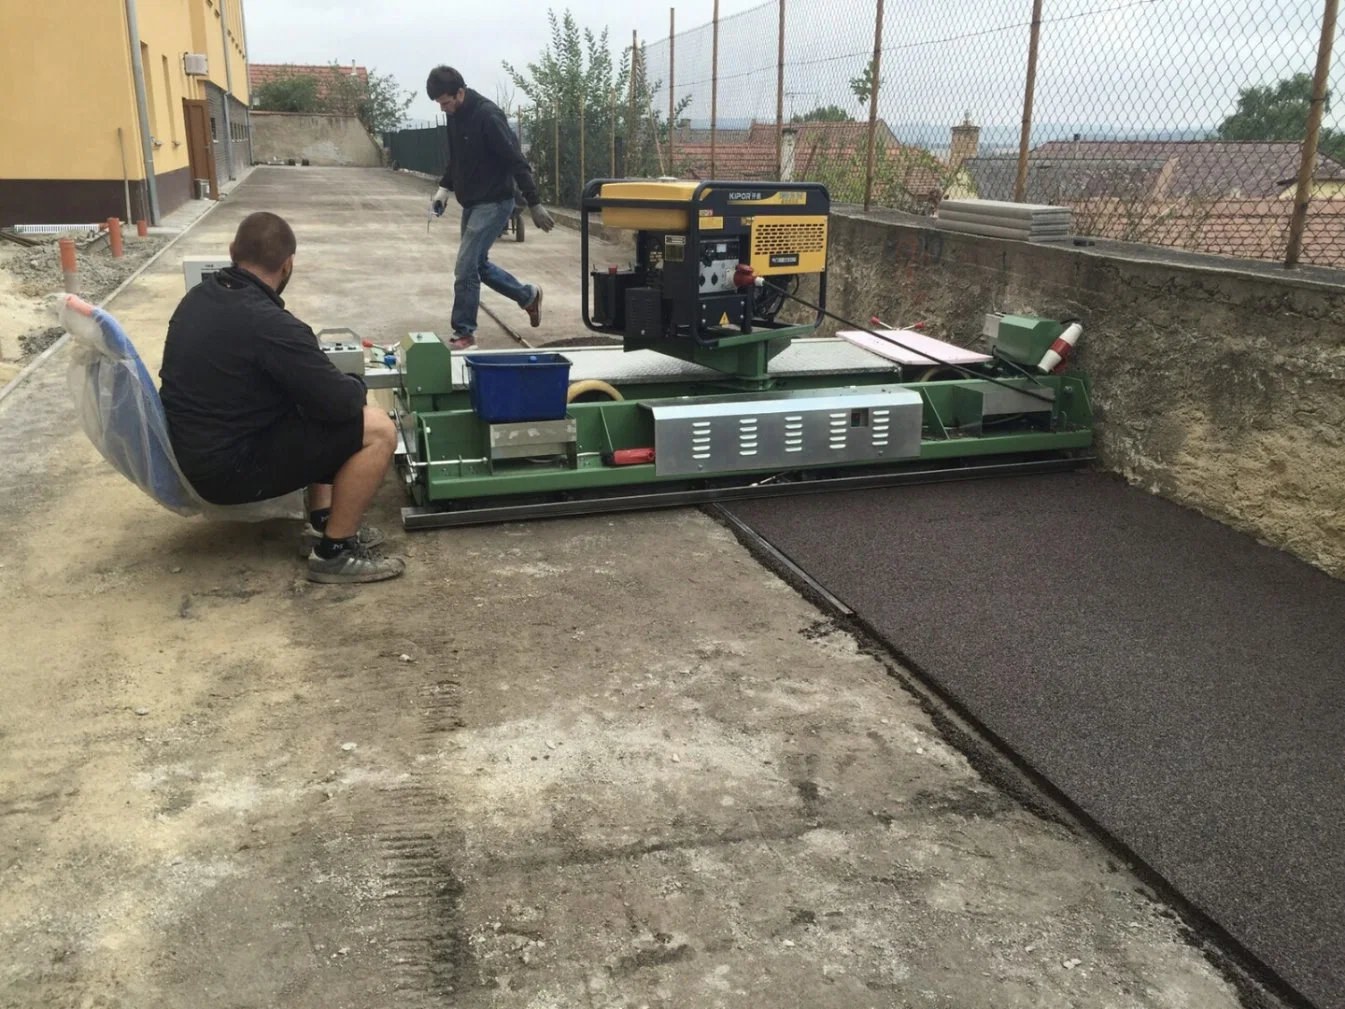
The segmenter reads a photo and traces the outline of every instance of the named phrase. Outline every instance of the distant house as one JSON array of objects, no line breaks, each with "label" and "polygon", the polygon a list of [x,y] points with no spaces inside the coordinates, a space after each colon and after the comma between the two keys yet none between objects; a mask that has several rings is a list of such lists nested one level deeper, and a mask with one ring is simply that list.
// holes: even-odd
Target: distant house
[{"label": "distant house", "polygon": [[368,72],[366,68],[352,64],[349,66],[339,65],[261,64],[249,64],[249,75],[250,91],[255,105],[258,93],[262,87],[273,81],[293,76],[312,76],[318,80],[318,96],[323,99],[330,93],[331,87],[339,75],[357,77],[364,85],[368,85]]},{"label": "distant house", "polygon": [[[825,182],[836,202],[854,202],[863,198],[870,128],[866,122],[807,122],[785,125],[777,164],[777,124],[754,122],[747,131],[737,131],[737,142],[726,142],[722,133],[716,137],[712,170],[711,146],[707,137],[695,136],[695,142],[678,142],[674,151],[676,175],[686,178],[755,181],[804,179]],[[902,144],[884,121],[875,123],[875,191],[879,203],[915,210],[938,203],[949,168],[924,149]]]},{"label": "distant house", "polygon": [[[1048,141],[1029,152],[1026,200],[1033,203],[1068,203],[1104,199],[1145,199],[1155,201],[1293,198],[1302,148],[1297,142],[1146,141],[1079,141]],[[966,161],[968,193],[948,194],[994,200],[1012,200],[1017,174],[1016,156],[975,157]],[[1345,164],[1319,152],[1316,167],[1318,197],[1345,196]]]}]

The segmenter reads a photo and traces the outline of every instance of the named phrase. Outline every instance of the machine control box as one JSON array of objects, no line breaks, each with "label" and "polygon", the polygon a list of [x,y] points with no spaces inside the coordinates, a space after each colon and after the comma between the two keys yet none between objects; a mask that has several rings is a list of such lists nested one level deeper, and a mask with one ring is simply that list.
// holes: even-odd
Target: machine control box
[{"label": "machine control box", "polygon": [[208,256],[190,256],[184,258],[182,262],[184,277],[185,289],[190,290],[219,271],[232,266],[232,261],[228,257]]},{"label": "machine control box", "polygon": [[359,344],[339,343],[321,343],[321,348],[335,366],[345,374],[363,377],[365,373],[365,351]]}]

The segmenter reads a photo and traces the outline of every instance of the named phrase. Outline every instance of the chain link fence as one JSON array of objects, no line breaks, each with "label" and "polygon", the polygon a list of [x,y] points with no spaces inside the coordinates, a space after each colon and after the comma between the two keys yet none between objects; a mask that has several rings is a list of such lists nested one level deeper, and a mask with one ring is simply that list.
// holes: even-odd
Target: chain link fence
[{"label": "chain link fence", "polygon": [[[1019,0],[779,0],[647,46],[649,78],[668,82],[687,109],[675,135],[678,174],[703,178],[791,178],[824,181],[836,200],[929,215],[948,197],[1069,205],[1079,234],[1264,260],[1284,260],[1290,248],[1299,174],[1307,137],[1327,0]],[[1345,108],[1327,90],[1302,235],[1301,262],[1345,268]],[[1338,80],[1343,53],[1335,46],[1326,81]]]},{"label": "chain link fence", "polygon": [[[823,181],[836,201],[933,216],[944,199],[1001,200],[1070,206],[1076,234],[1263,260],[1293,261],[1345,269],[1345,103],[1333,102],[1329,84],[1339,79],[1344,46],[1318,66],[1326,47],[1337,41],[1333,0],[773,0],[758,7],[653,41],[588,40],[568,19],[553,25],[555,39],[514,114],[545,200],[574,208],[585,180],[608,175],[737,180],[793,179]],[[410,168],[426,158],[433,131],[406,131],[388,138],[394,157]],[[1311,184],[1299,211],[1299,177],[1308,143],[1316,145]],[[1310,113],[1319,83],[1325,95],[1315,136]]]}]

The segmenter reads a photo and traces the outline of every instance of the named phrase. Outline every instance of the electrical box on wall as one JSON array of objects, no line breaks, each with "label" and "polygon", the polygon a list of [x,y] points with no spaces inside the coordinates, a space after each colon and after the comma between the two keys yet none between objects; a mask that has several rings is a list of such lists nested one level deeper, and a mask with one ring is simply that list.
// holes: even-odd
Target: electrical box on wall
[{"label": "electrical box on wall", "polygon": [[185,53],[183,57],[184,71],[188,76],[208,76],[208,62],[207,55],[203,53]]},{"label": "electrical box on wall", "polygon": [[209,277],[219,271],[232,265],[228,258],[195,256],[197,257],[184,257],[183,262],[184,281],[186,289],[190,290]]}]

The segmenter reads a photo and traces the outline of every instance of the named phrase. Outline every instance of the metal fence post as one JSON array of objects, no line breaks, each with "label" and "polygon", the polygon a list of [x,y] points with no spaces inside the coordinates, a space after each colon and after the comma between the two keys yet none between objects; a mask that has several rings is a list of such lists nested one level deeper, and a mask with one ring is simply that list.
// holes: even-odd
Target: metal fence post
[{"label": "metal fence post", "polygon": [[553,130],[556,206],[562,205],[560,163],[559,103],[553,105]]},{"label": "metal fence post", "polygon": [[636,77],[638,70],[638,35],[636,31],[632,31],[632,43],[630,60],[629,87],[629,115],[627,127],[627,147],[625,153],[625,175],[632,178],[631,161],[636,148],[636,138],[638,127],[636,109]]},{"label": "metal fence post", "polygon": [[1030,34],[1029,54],[1025,90],[1024,102],[1014,195],[1014,202],[1025,202],[1028,168],[1028,158],[1034,97],[1036,71],[1038,55],[1043,0],[1034,0]]},{"label": "metal fence post", "polygon": [[1292,214],[1285,260],[1286,269],[1298,266],[1310,201],[1327,90],[1328,76],[1338,10],[1338,0],[1325,0],[1322,29],[1318,50],[1312,95],[1298,176],[1295,203]]},{"label": "metal fence post", "polygon": [[719,26],[719,0],[714,0],[713,9],[712,77],[710,137],[711,142],[710,159],[710,172],[712,180],[717,177],[717,108],[718,74]]},{"label": "metal fence post", "polygon": [[616,95],[615,88],[610,88],[609,93],[609,107],[608,112],[610,155],[609,178],[616,178],[616,135],[617,131],[616,120]]},{"label": "metal fence post", "polygon": [[875,165],[876,149],[875,144],[880,75],[884,8],[883,0],[877,0],[873,56],[871,66],[870,99],[864,204],[866,212],[871,208]]},{"label": "metal fence post", "polygon": [[675,158],[675,142],[674,133],[676,125],[674,121],[676,105],[675,92],[675,8],[670,8],[669,47],[669,77],[668,156],[669,175],[676,175]]},{"label": "metal fence post", "polygon": [[586,181],[586,151],[585,116],[586,92],[580,91],[578,106],[579,128],[579,170],[577,182],[579,189],[577,196],[577,201],[582,194]]},{"label": "metal fence post", "polygon": [[778,179],[783,173],[783,134],[785,31],[785,8],[786,0],[778,0],[778,25],[776,139],[776,174]]}]

